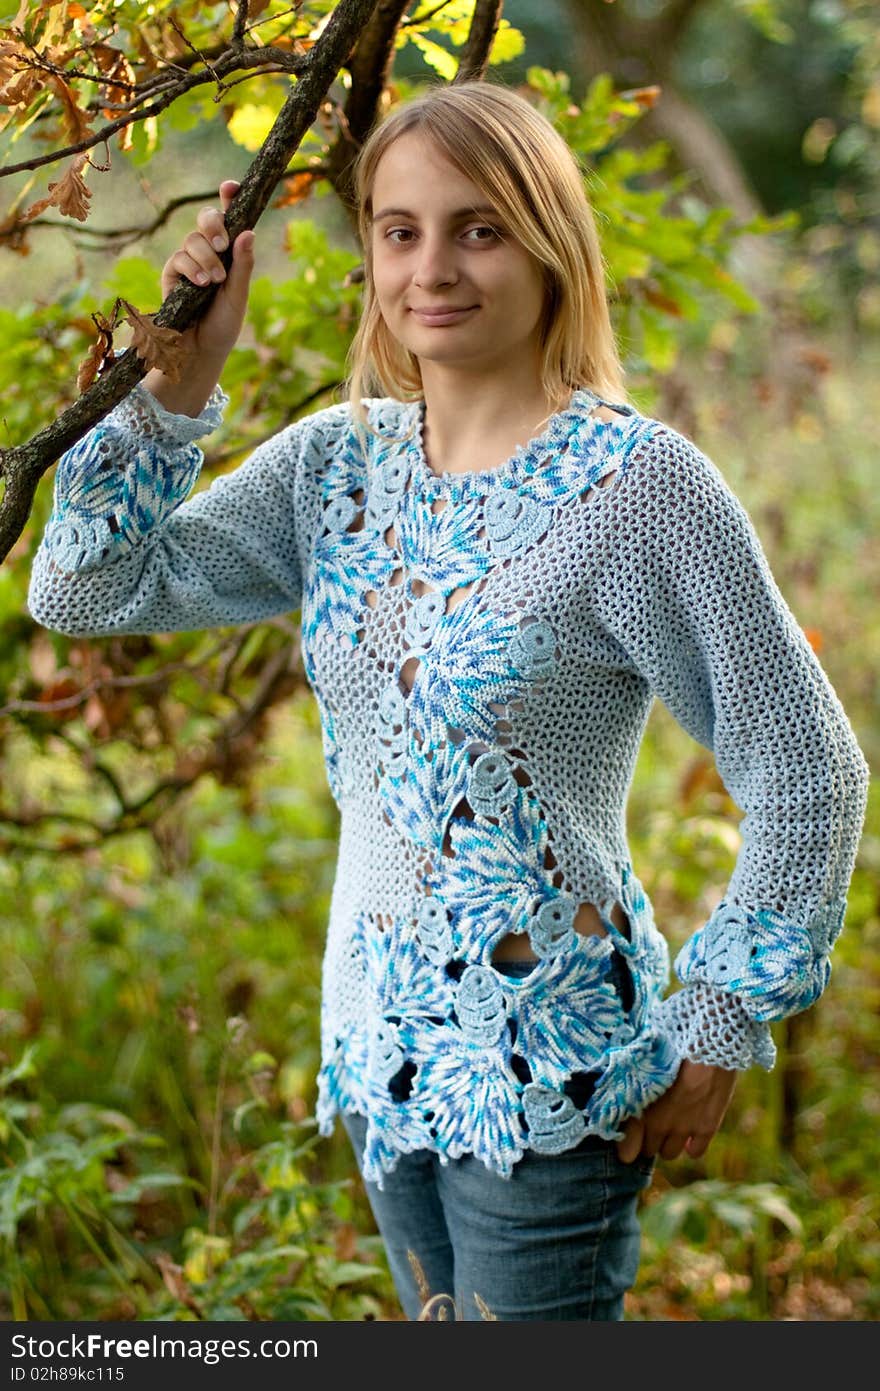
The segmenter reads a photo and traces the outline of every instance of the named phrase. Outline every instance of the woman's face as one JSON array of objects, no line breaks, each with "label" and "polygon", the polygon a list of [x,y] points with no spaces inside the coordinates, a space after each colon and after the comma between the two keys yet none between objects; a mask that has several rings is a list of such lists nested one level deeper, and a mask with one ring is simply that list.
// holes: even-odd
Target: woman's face
[{"label": "woman's face", "polygon": [[[421,360],[475,370],[503,370],[505,361],[528,350],[539,356],[539,326],[546,293],[540,263],[511,235],[480,189],[450,163],[429,138],[415,131],[400,136],[383,154],[375,172],[372,194],[372,260],[375,291],[384,320],[393,336]],[[425,313],[429,310],[462,311],[442,317]]]}]

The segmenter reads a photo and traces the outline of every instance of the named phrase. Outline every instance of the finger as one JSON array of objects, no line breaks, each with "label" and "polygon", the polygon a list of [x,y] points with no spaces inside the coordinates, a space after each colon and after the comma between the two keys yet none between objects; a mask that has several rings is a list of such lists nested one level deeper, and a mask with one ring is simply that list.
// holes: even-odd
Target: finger
[{"label": "finger", "polygon": [[252,230],[245,230],[239,234],[234,243],[227,284],[224,288],[229,301],[243,312],[247,303],[249,283],[254,265],[254,234]]},{"label": "finger", "polygon": [[644,1130],[644,1125],[640,1118],[630,1118],[624,1128],[624,1138],[617,1143],[618,1156],[623,1163],[632,1163],[642,1150]]},{"label": "finger", "polygon": [[219,190],[223,212],[227,210],[240,187],[240,182],[233,180],[225,180],[220,183]]},{"label": "finger", "polygon": [[669,1136],[672,1132],[668,1121],[664,1124],[660,1116],[647,1112],[644,1124],[644,1132],[642,1140],[642,1153],[649,1157],[656,1157]]},{"label": "finger", "polygon": [[699,1158],[705,1153],[715,1132],[710,1134],[702,1133],[690,1136],[686,1143],[685,1147],[688,1154],[694,1158]]},{"label": "finger", "polygon": [[210,279],[218,282],[225,279],[226,271],[220,258],[206,238],[199,232],[192,232],[185,238],[182,250],[206,272]]},{"label": "finger", "polygon": [[689,1137],[686,1133],[672,1132],[665,1138],[658,1152],[663,1159],[671,1160],[680,1156],[687,1143]]},{"label": "finger", "polygon": [[180,251],[173,256],[167,264],[163,278],[163,282],[167,279],[172,285],[182,278],[203,286],[208,284],[211,278],[210,273],[205,270],[201,263],[184,251]]},{"label": "finger", "polygon": [[223,213],[219,209],[211,207],[205,207],[200,210],[196,218],[198,231],[213,248],[217,253],[225,250],[228,244],[228,235],[225,225]]}]

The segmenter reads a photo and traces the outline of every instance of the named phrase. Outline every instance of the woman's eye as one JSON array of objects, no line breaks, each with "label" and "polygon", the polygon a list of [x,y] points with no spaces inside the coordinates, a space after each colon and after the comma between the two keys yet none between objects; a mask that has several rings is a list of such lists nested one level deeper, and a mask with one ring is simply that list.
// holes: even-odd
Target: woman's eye
[{"label": "woman's eye", "polygon": [[[471,232],[489,232],[491,239],[499,236],[498,230],[488,224],[474,227],[468,230]],[[479,237],[479,240],[487,240],[488,238]]]}]

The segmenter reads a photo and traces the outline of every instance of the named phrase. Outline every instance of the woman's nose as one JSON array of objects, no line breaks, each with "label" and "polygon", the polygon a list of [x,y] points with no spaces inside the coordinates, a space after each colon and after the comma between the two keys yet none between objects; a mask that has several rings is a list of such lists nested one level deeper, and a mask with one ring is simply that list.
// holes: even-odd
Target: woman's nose
[{"label": "woman's nose", "polygon": [[426,236],[423,240],[417,257],[413,275],[413,282],[422,288],[454,283],[457,277],[452,250],[443,239],[432,239]]}]

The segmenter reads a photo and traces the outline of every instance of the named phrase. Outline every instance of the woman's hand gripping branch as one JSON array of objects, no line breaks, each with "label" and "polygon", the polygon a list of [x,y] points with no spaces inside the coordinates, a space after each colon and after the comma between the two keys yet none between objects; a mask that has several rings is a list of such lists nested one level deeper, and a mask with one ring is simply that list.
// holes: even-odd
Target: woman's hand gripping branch
[{"label": "woman's hand gripping branch", "polygon": [[187,234],[182,244],[166,261],[161,271],[161,289],[164,300],[184,278],[202,287],[215,282],[218,287],[204,316],[182,334],[191,353],[186,374],[179,383],[173,383],[158,368],[151,369],[142,381],[164,408],[174,413],[198,416],[220,378],[224,365],[241,332],[247,308],[249,285],[254,265],[254,231],[244,229],[234,241],[228,272],[221,258],[229,245],[224,216],[240,185],[234,180],[224,180],[219,187],[221,208],[203,207],[196,216],[196,229]]}]

